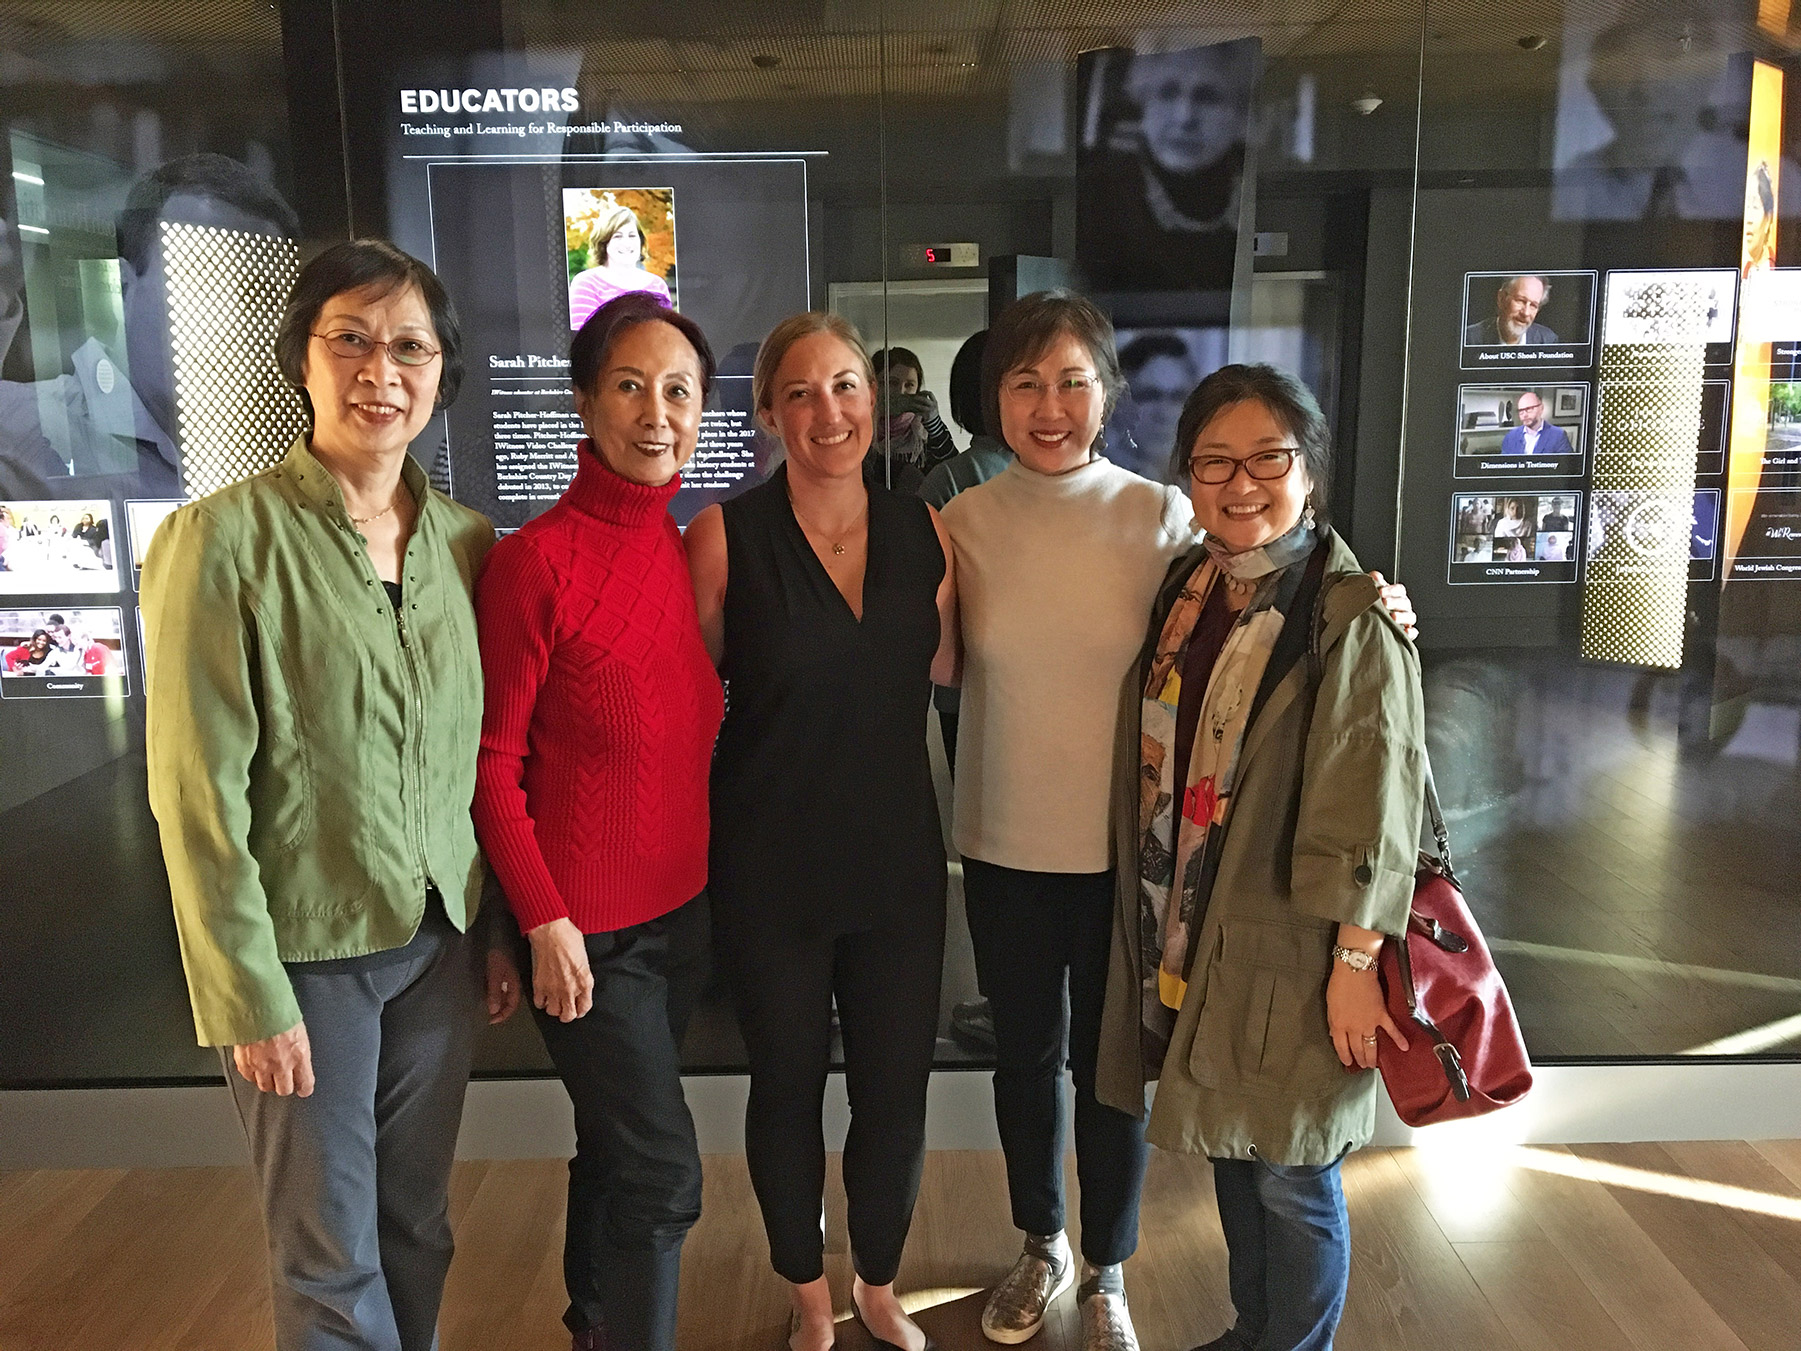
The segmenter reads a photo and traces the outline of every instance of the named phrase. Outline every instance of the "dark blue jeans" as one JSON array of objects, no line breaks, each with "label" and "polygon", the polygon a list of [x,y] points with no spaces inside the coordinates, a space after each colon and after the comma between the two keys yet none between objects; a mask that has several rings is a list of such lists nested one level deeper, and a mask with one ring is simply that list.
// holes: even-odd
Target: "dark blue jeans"
[{"label": "dark blue jeans", "polygon": [[1326,1165],[1290,1166],[1255,1160],[1213,1159],[1212,1163],[1218,1208],[1229,1254],[1229,1288],[1236,1312],[1235,1332],[1246,1351],[1330,1351],[1345,1301],[1350,1268],[1349,1228],[1340,1175],[1342,1159]]}]

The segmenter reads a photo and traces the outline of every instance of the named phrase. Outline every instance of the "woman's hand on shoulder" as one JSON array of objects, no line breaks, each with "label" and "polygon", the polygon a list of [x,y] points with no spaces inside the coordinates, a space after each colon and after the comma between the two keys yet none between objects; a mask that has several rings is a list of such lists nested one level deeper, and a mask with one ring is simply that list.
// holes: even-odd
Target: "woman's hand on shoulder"
[{"label": "woman's hand on shoulder", "polygon": [[723,657],[724,607],[728,573],[728,551],[721,505],[713,504],[702,509],[692,520],[684,532],[683,537],[702,636],[711,659],[717,667]]},{"label": "woman's hand on shoulder", "polygon": [[530,930],[527,935],[531,948],[535,1007],[566,1023],[585,1015],[592,1007],[594,982],[582,933],[569,918],[559,918]]},{"label": "woman's hand on shoulder", "polygon": [[1412,606],[1410,597],[1405,586],[1399,583],[1388,583],[1381,572],[1372,570],[1369,574],[1378,586],[1381,602],[1392,618],[1403,630],[1410,639],[1418,638],[1417,616]]},{"label": "woman's hand on shoulder", "polygon": [[260,1090],[282,1096],[309,1097],[315,1086],[307,1031],[303,1020],[289,1030],[259,1041],[233,1047],[234,1064],[240,1075]]}]

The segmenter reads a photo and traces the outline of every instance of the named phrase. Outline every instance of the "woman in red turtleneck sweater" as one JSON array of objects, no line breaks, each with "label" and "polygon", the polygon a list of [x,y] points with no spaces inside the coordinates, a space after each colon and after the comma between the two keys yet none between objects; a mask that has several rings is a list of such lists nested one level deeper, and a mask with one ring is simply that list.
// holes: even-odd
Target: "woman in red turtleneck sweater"
[{"label": "woman in red turtleneck sweater", "polygon": [[571,1165],[564,1267],[574,1351],[608,1346],[664,1351],[674,1345],[680,1248],[700,1209],[701,1165],[680,1079],[679,1043],[701,979],[707,920],[694,900],[707,880],[709,763],[723,711],[721,685],[703,644],[679,532],[667,510],[695,444],[715,360],[699,328],[654,296],[634,292],[600,307],[574,338],[570,355],[576,407],[586,430],[575,478],[556,505],[493,547],[475,598],[485,676],[485,706],[474,810],[479,837],[529,945],[537,1023],[575,1107],[577,1154]]}]

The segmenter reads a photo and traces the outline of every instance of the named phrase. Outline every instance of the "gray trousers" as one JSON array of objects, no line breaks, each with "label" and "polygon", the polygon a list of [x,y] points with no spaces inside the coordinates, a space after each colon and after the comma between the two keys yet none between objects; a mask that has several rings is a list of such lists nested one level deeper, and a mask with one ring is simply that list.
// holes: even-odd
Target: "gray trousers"
[{"label": "gray trousers", "polygon": [[356,957],[286,965],[309,1035],[316,1086],[307,1099],[263,1093],[237,1073],[230,1048],[222,1048],[223,1065],[248,1139],[268,1232],[277,1351],[433,1351],[441,1295],[454,1248],[447,1212],[449,1181],[483,992],[477,943],[454,929],[434,896],[418,934],[402,948]]}]

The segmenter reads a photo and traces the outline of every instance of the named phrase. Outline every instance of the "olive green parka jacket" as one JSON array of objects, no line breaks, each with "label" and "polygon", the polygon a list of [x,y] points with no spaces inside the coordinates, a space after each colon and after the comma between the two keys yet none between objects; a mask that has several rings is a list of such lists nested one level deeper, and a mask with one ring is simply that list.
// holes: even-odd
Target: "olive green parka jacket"
[{"label": "olive green parka jacket", "polygon": [[301,1017],[283,962],[352,956],[404,946],[423,920],[428,884],[437,887],[453,925],[467,927],[479,907],[485,871],[470,816],[484,695],[471,591],[494,533],[485,518],[435,491],[409,456],[402,475],[419,508],[403,562],[401,613],[397,617],[334,481],[301,438],[278,466],[176,510],[159,526],[144,562],[142,600],[147,666],[147,741],[150,803],[158,821],[198,1039],[202,1045],[242,1045],[291,1029]]},{"label": "olive green parka jacket", "polygon": [[[1123,694],[1113,796],[1116,884],[1115,926],[1099,1058],[1098,1095],[1110,1105],[1142,1116],[1146,1082],[1160,1078],[1146,1134],[1161,1149],[1294,1165],[1322,1165],[1367,1142],[1373,1133],[1377,1071],[1347,1071],[1338,1060],[1327,1027],[1325,991],[1340,922],[1392,934],[1403,932],[1411,904],[1423,808],[1424,724],[1417,651],[1380,605],[1377,590],[1346,545],[1333,535],[1320,594],[1322,674],[1315,694],[1312,664],[1304,654],[1280,680],[1245,733],[1237,793],[1182,1005],[1161,1071],[1147,1070],[1139,1032],[1139,825],[1140,707],[1147,666],[1178,590],[1206,555],[1198,548],[1174,565],[1155,606],[1141,658]],[[1312,609],[1303,605],[1287,622],[1311,624]]]}]

